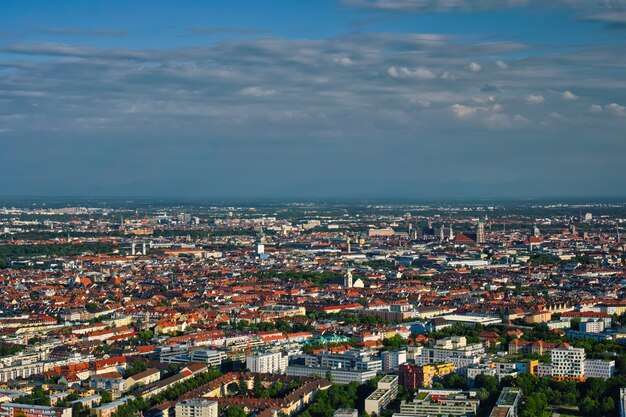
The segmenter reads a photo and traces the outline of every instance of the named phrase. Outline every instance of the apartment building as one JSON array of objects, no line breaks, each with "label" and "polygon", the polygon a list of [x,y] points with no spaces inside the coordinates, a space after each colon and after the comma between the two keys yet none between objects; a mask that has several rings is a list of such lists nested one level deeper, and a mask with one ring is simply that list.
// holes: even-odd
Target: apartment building
[{"label": "apartment building", "polygon": [[288,357],[283,355],[280,351],[273,353],[260,353],[246,356],[246,366],[252,373],[265,373],[280,374],[284,373],[288,363]]},{"label": "apartment building", "polygon": [[458,370],[462,370],[478,362],[478,357],[485,353],[485,346],[481,343],[468,345],[465,337],[452,337],[445,339],[441,339],[436,342],[435,345],[429,348],[423,348],[420,356],[416,356],[415,360],[416,364],[420,365],[435,364],[445,362],[452,362]]},{"label": "apartment building", "polygon": [[418,365],[404,364],[399,367],[400,384],[407,389],[416,389],[422,387],[431,387],[435,378],[440,378],[455,371],[456,367],[451,363],[440,363],[442,364],[430,365]]},{"label": "apartment building", "polygon": [[376,390],[369,396],[365,399],[364,408],[365,412],[371,414],[376,413],[376,415],[380,415],[382,410],[384,410],[390,402],[394,400],[397,396],[398,390],[398,383],[399,379],[397,375],[386,375],[378,382]]},{"label": "apartment building", "polygon": [[72,417],[72,409],[68,408],[52,407],[48,406],[30,405],[11,403],[0,404],[0,417]]},{"label": "apartment building", "polygon": [[385,372],[389,372],[398,370],[399,365],[403,364],[407,362],[407,353],[404,349],[400,351],[387,351],[382,353],[382,370]]},{"label": "apartment building", "polygon": [[41,362],[37,362],[33,363],[26,363],[17,365],[7,366],[0,366],[0,382],[8,382],[20,378],[27,378],[33,375],[40,374],[44,372],[44,364]]},{"label": "apartment building", "polygon": [[175,407],[175,417],[218,417],[218,402],[205,399],[199,398],[197,399],[190,399],[178,402]]}]

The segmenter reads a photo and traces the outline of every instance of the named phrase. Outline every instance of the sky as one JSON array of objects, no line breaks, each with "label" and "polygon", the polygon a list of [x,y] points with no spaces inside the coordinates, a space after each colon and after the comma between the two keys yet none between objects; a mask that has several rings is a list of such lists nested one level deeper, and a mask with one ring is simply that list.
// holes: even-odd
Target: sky
[{"label": "sky", "polygon": [[626,0],[194,0],[114,0],[66,1],[0,0],[0,196],[97,196],[287,199],[325,198],[380,199],[578,197],[626,197]]}]

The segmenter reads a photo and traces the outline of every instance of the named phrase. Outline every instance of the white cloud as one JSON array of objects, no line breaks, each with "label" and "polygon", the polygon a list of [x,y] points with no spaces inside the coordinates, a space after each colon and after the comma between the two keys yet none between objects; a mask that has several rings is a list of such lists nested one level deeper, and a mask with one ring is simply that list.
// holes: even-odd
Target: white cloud
[{"label": "white cloud", "polygon": [[602,112],[603,109],[601,105],[596,104],[592,104],[589,109],[590,112],[594,113],[598,113]]},{"label": "white cloud", "polygon": [[530,104],[539,104],[544,102],[545,100],[544,96],[542,95],[528,95],[526,99],[526,101]]},{"label": "white cloud", "polygon": [[410,104],[414,104],[419,106],[423,108],[429,108],[431,107],[431,103],[429,100],[419,99],[413,99],[409,101],[412,103]]},{"label": "white cloud", "polygon": [[353,61],[348,57],[344,57],[340,58],[336,58],[335,61],[336,62],[341,65],[344,66],[349,66],[353,64]]},{"label": "white cloud", "polygon": [[626,117],[626,107],[615,103],[611,103],[604,106],[596,104],[592,104],[589,109],[590,112],[595,113],[600,113],[604,111],[611,113],[616,116],[621,117]]},{"label": "white cloud", "polygon": [[422,80],[430,80],[436,78],[436,75],[432,71],[428,69],[423,67],[419,67],[412,70],[406,67],[397,67],[393,66],[388,68],[388,73],[391,77],[398,78],[414,78]]},{"label": "white cloud", "polygon": [[499,67],[497,68],[504,70],[504,69],[508,69],[508,64],[506,62],[499,60],[495,62],[497,63],[495,64]]},{"label": "white cloud", "polygon": [[480,107],[468,106],[460,104],[455,104],[450,106],[450,109],[454,112],[456,116],[460,118],[465,119],[472,117],[476,112],[481,111],[486,111],[486,107]]},{"label": "white cloud", "polygon": [[504,113],[493,113],[485,117],[484,122],[487,127],[494,129],[505,129],[521,127],[527,126],[531,124],[529,120],[521,115],[517,114],[512,117]]},{"label": "white cloud", "polygon": [[456,79],[455,75],[447,71],[444,71],[440,76],[441,79],[448,80],[454,80]]},{"label": "white cloud", "polygon": [[611,112],[615,115],[621,117],[622,117],[626,116],[626,107],[618,104],[616,103],[612,103],[605,106],[606,110]]},{"label": "white cloud", "polygon": [[477,72],[481,71],[482,68],[481,65],[475,62],[471,62],[468,66],[469,70],[473,72]]},{"label": "white cloud", "polygon": [[260,87],[255,86],[251,86],[251,87],[244,88],[240,90],[240,94],[248,96],[261,97],[276,95],[277,91],[272,89],[264,89]]},{"label": "white cloud", "polygon": [[567,120],[567,118],[559,113],[557,112],[551,112],[549,115],[550,118],[557,120],[563,121]]},{"label": "white cloud", "polygon": [[567,100],[574,100],[578,98],[576,95],[569,91],[565,91],[562,93],[562,97]]}]

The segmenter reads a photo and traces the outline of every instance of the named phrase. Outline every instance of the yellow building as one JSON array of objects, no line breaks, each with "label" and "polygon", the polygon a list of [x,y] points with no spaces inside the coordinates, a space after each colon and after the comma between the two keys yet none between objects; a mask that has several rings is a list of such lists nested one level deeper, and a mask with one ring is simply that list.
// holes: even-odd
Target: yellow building
[{"label": "yellow building", "polygon": [[451,373],[455,372],[456,368],[453,363],[440,363],[442,364],[430,365],[424,365],[422,368],[422,383],[424,387],[431,387],[435,378],[440,378]]},{"label": "yellow building", "polygon": [[530,314],[525,316],[525,319],[526,323],[532,324],[539,323],[544,323],[550,321],[552,316],[552,313],[548,311],[541,311],[539,312],[532,313]]}]

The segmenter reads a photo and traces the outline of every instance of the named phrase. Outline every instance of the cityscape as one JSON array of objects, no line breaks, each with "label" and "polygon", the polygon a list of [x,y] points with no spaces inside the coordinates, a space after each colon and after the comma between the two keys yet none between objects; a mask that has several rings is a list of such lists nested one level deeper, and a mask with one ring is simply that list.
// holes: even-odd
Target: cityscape
[{"label": "cityscape", "polygon": [[626,417],[626,0],[0,0],[0,417]]},{"label": "cityscape", "polygon": [[337,203],[268,203],[238,205],[136,201],[76,201],[71,205],[25,200],[0,209],[1,314],[2,362],[0,373],[3,416],[123,417],[141,414],[148,417],[239,416],[468,416],[613,415],[623,412],[626,392],[626,244],[623,238],[626,203],[478,202],[410,205]]}]

